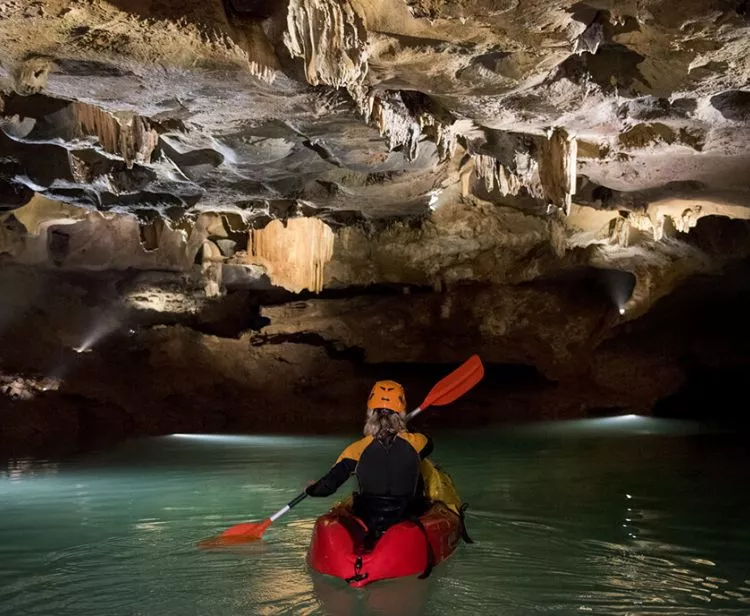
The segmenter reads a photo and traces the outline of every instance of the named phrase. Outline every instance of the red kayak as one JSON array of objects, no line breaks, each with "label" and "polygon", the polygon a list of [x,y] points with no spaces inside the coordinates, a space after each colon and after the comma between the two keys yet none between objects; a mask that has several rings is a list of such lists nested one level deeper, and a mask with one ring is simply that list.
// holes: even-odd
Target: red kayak
[{"label": "red kayak", "polygon": [[[362,521],[352,515],[346,506],[340,505],[316,520],[308,556],[309,565],[316,571],[346,580],[351,586],[361,587],[379,580],[424,574],[434,565],[448,558],[455,550],[461,538],[462,525],[460,516],[452,509],[441,502],[436,502],[419,518],[422,528],[413,521],[404,521],[389,528],[371,549],[367,549],[364,544],[366,529]],[[427,539],[431,550],[431,559],[428,555]]]}]

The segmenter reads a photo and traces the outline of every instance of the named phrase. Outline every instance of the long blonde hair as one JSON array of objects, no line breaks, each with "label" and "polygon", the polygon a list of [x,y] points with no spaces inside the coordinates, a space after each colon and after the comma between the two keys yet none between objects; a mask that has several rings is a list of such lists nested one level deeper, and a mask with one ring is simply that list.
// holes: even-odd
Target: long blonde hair
[{"label": "long blonde hair", "polygon": [[403,415],[386,409],[368,409],[363,432],[365,436],[371,436],[379,440],[388,440],[400,432],[406,431],[406,424]]}]

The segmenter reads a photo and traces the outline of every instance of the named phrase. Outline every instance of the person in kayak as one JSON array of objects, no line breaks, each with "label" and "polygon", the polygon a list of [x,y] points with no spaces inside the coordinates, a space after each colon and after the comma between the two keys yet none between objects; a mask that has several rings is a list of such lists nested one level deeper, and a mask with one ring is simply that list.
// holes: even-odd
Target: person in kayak
[{"label": "person in kayak", "polygon": [[409,432],[406,426],[406,402],[403,386],[393,381],[379,381],[374,386],[368,398],[364,437],[346,448],[326,475],[306,488],[307,494],[314,497],[324,497],[332,494],[353,474],[357,475],[358,489],[354,494],[352,513],[363,521],[368,528],[371,535],[377,538],[391,526],[406,519],[414,519],[426,509],[426,501],[423,495],[424,485],[420,470],[420,462],[433,451],[433,442],[425,434]]}]

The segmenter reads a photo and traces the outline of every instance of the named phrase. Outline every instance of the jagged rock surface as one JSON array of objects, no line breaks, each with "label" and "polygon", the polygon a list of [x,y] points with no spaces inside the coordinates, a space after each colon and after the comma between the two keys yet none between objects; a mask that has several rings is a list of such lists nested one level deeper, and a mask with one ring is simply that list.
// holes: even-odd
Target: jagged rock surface
[{"label": "jagged rock surface", "polygon": [[[0,0],[0,370],[9,396],[68,396],[69,408],[90,401],[91,416],[69,415],[80,433],[90,424],[125,431],[179,422],[173,415],[148,423],[108,362],[132,365],[131,379],[167,379],[172,370],[191,376],[175,384],[153,383],[151,414],[190,394],[203,405],[210,390],[227,388],[226,408],[251,395],[270,409],[288,377],[338,383],[336,393],[351,396],[373,364],[454,362],[477,350],[493,364],[523,364],[540,376],[538,397],[520,402],[529,417],[585,414],[592,406],[647,408],[680,386],[689,370],[680,360],[703,361],[672,332],[686,327],[730,366],[742,361],[705,326],[660,316],[682,292],[696,302],[701,279],[737,275],[750,255],[750,22],[743,2],[598,1],[292,0],[281,2],[202,0]],[[67,362],[70,348],[96,347],[107,360],[96,363],[98,386],[71,372],[51,391],[36,386]],[[252,420],[225,408],[203,425],[252,427]],[[125,413],[108,425],[101,410],[109,402]],[[136,325],[135,343],[124,344],[119,337],[128,322]],[[289,404],[300,404],[313,388],[301,387]],[[257,373],[279,373],[272,384]],[[79,298],[99,306],[92,314]]]}]

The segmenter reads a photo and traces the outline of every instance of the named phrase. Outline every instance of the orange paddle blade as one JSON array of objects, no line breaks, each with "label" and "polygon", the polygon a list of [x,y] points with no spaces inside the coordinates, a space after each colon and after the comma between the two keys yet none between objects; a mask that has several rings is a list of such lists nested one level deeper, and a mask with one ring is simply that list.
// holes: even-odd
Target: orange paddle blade
[{"label": "orange paddle blade", "polygon": [[259,541],[265,531],[273,522],[269,519],[264,520],[266,521],[254,523],[250,522],[236,525],[223,532],[218,536],[200,541],[197,546],[203,549],[209,549],[235,546]]},{"label": "orange paddle blade", "polygon": [[200,549],[207,550],[232,547],[251,544],[257,544],[261,538],[251,538],[247,539],[240,535],[226,537],[218,536],[199,541],[197,545]]},{"label": "orange paddle blade", "polygon": [[267,519],[262,522],[255,523],[251,522],[243,523],[233,526],[221,533],[220,538],[236,537],[246,541],[260,539],[265,531],[272,523],[270,519]]},{"label": "orange paddle blade", "polygon": [[430,406],[439,406],[451,403],[475,386],[484,377],[484,367],[478,355],[473,355],[459,367],[435,385],[422,403],[419,408],[423,410]]}]

